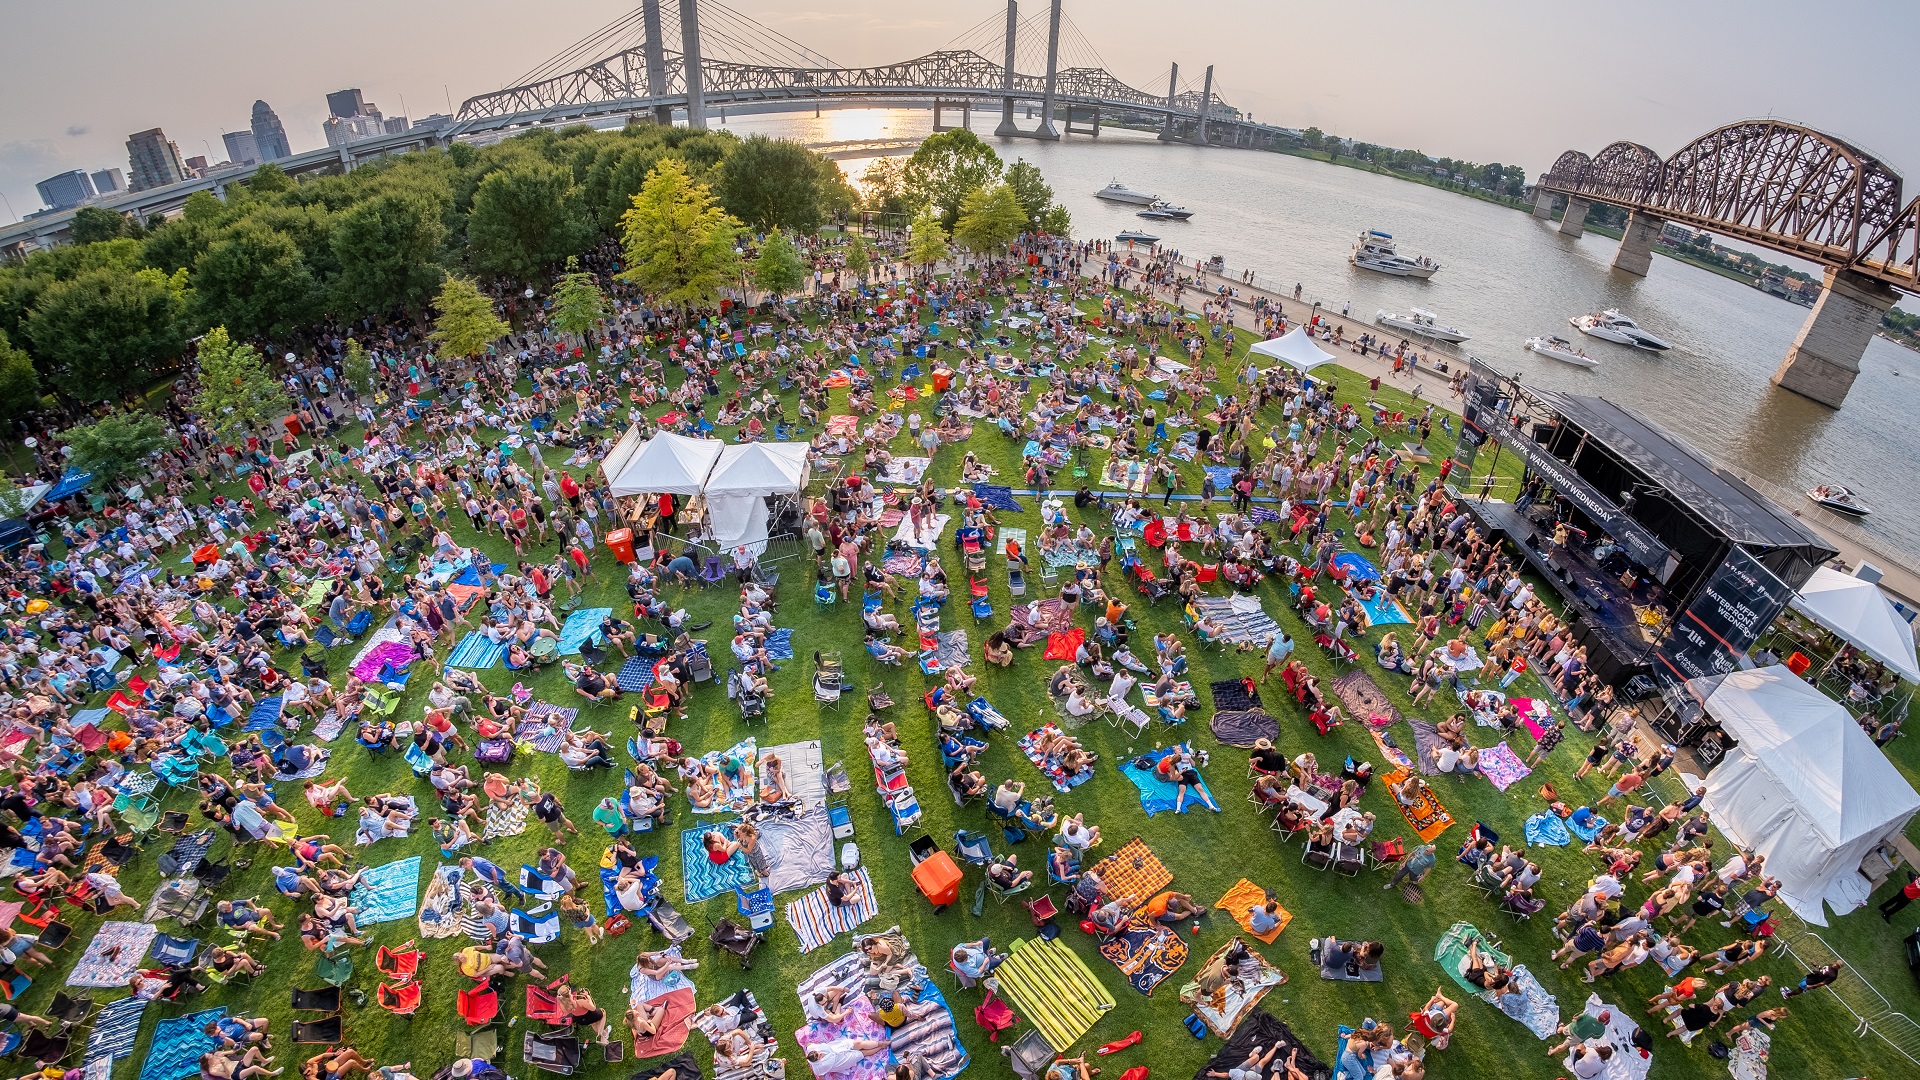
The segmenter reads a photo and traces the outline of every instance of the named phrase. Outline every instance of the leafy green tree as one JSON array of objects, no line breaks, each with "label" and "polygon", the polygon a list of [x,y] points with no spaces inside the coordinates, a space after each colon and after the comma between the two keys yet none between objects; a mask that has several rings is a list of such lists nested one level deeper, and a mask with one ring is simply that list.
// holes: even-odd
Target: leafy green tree
[{"label": "leafy green tree", "polygon": [[753,263],[752,278],[755,286],[777,299],[799,290],[805,283],[807,271],[805,263],[799,250],[783,231],[777,229],[768,235]]},{"label": "leafy green tree", "polygon": [[196,261],[193,269],[195,322],[202,326],[224,326],[242,338],[285,336],[313,322],[319,312],[321,287],[307,267],[299,247],[290,237],[247,218],[221,232]]},{"label": "leafy green tree", "polygon": [[891,220],[885,223],[893,225],[913,212],[913,203],[905,184],[903,159],[895,157],[884,157],[874,160],[862,174],[861,183],[864,193],[862,206]]},{"label": "leafy green tree", "polygon": [[30,356],[24,351],[13,346],[4,333],[0,331],[0,419],[10,420],[37,410],[41,406],[39,378]]},{"label": "leafy green tree", "polygon": [[125,234],[126,220],[119,214],[102,207],[92,206],[82,206],[75,214],[70,224],[72,243],[82,245],[120,238]]},{"label": "leafy green tree", "polygon": [[868,244],[864,237],[857,234],[852,234],[847,237],[844,254],[845,268],[848,275],[855,278],[864,284],[868,279],[873,269]]},{"label": "leafy green tree", "polygon": [[1005,181],[1015,194],[1026,217],[1027,229],[1039,229],[1048,210],[1053,206],[1054,192],[1046,183],[1038,166],[1020,159],[1007,169]]},{"label": "leafy green tree", "polygon": [[1052,236],[1068,238],[1071,234],[1071,217],[1069,211],[1063,206],[1056,204],[1047,210],[1040,224],[1041,230]]},{"label": "leafy green tree", "polygon": [[628,266],[621,276],[664,302],[686,306],[703,305],[716,301],[722,288],[737,279],[739,257],[734,246],[740,226],[714,200],[708,185],[693,181],[685,164],[676,158],[664,158],[655,167],[621,219],[621,238]]},{"label": "leafy green tree", "polygon": [[351,206],[336,216],[328,239],[341,270],[332,285],[340,313],[350,317],[390,311],[398,306],[417,311],[432,296],[446,274],[436,261],[447,232],[440,203],[424,191],[401,188],[383,191]]},{"label": "leafy green tree", "polygon": [[245,188],[256,195],[281,193],[294,190],[294,182],[277,164],[267,163],[259,166],[253,175],[245,181]]},{"label": "leafy green tree", "polygon": [[469,357],[482,353],[490,344],[509,333],[510,326],[496,315],[492,302],[471,279],[449,274],[433,303],[439,312],[431,338],[442,345],[445,352],[462,357]]},{"label": "leafy green tree", "polygon": [[1302,133],[1303,143],[1310,149],[1320,149],[1325,139],[1324,133],[1316,127],[1310,127]]},{"label": "leafy green tree", "polygon": [[287,414],[293,407],[292,400],[276,376],[268,368],[252,344],[233,342],[224,326],[215,326],[200,341],[198,351],[200,389],[195,401],[196,413],[222,436],[234,442]]},{"label": "leafy green tree", "polygon": [[374,383],[373,378],[374,365],[370,356],[357,339],[349,339],[342,367],[343,380],[358,393],[364,395],[372,392]]},{"label": "leafy green tree", "polygon": [[940,218],[943,228],[951,229],[958,220],[961,202],[969,191],[995,184],[1001,177],[1005,167],[996,152],[969,129],[961,128],[933,135],[921,143],[902,168],[902,180],[906,193],[915,207],[932,206]]},{"label": "leafy green tree", "polygon": [[467,222],[468,261],[477,271],[529,283],[591,241],[591,226],[578,214],[572,173],[564,168],[536,161],[522,161],[487,174],[476,188]]},{"label": "leafy green tree", "polygon": [[972,253],[990,257],[1004,253],[1006,246],[1014,240],[1028,224],[1027,212],[1010,184],[1004,182],[968,193],[963,200],[960,214],[953,236]]},{"label": "leafy green tree", "polygon": [[950,256],[950,245],[947,233],[933,208],[929,207],[922,210],[915,218],[910,227],[907,257],[909,264],[923,268],[924,272],[931,274],[932,267]]},{"label": "leafy green tree", "polygon": [[57,388],[76,399],[89,402],[113,399],[147,383],[175,362],[186,346],[185,317],[190,300],[185,270],[170,276],[152,268],[135,272],[109,266],[51,285],[40,297],[25,327],[34,351]]},{"label": "leafy green tree", "polygon": [[109,414],[97,422],[68,429],[61,435],[73,452],[69,463],[74,471],[91,472],[96,483],[106,486],[128,474],[151,454],[172,443],[159,417],[146,412],[120,411]]},{"label": "leafy green tree", "polygon": [[813,234],[824,220],[822,173],[817,156],[797,142],[754,135],[741,142],[718,167],[714,191],[724,208],[748,227],[761,232],[784,228],[803,234]]},{"label": "leafy green tree", "polygon": [[584,342],[587,333],[604,318],[607,310],[606,298],[594,275],[580,270],[577,257],[569,256],[567,260],[567,272],[553,289],[550,322],[564,333],[580,335]]}]

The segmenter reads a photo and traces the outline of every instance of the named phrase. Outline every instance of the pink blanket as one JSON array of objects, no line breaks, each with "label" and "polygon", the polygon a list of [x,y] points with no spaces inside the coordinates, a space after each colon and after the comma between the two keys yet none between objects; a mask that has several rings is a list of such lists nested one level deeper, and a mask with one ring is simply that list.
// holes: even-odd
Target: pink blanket
[{"label": "pink blanket", "polygon": [[402,668],[413,659],[413,650],[409,643],[389,641],[375,645],[353,669],[354,676],[365,682],[375,682],[383,666],[390,664],[397,670]]}]

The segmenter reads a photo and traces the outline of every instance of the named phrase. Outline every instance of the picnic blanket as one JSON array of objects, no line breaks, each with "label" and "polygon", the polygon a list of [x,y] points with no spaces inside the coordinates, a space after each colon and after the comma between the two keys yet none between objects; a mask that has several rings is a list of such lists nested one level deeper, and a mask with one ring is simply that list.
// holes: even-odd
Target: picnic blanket
[{"label": "picnic blanket", "polygon": [[396,921],[415,916],[418,908],[420,856],[412,856],[367,869],[361,881],[349,895],[349,901],[356,914],[356,920],[359,925]]},{"label": "picnic blanket", "polygon": [[923,567],[923,557],[916,553],[895,551],[885,556],[882,562],[882,567],[888,574],[918,577]]},{"label": "picnic blanket", "polygon": [[457,864],[438,866],[431,876],[417,917],[420,936],[431,939],[440,939],[455,936],[460,928],[457,910],[463,905],[462,882],[465,871]]},{"label": "picnic blanket", "polygon": [[927,457],[904,455],[897,455],[890,458],[878,477],[881,482],[898,485],[917,485],[924,476],[932,460]]},{"label": "picnic blanket", "polygon": [[66,980],[66,985],[97,988],[123,988],[137,970],[158,933],[157,927],[151,923],[123,920],[103,923]]},{"label": "picnic blanket", "polygon": [[1043,652],[1043,659],[1070,662],[1074,661],[1086,637],[1085,629],[1076,627],[1066,632],[1057,632],[1049,634]]},{"label": "picnic blanket", "polygon": [[280,723],[283,713],[283,698],[277,695],[258,701],[249,712],[242,732],[260,732],[276,728]]},{"label": "picnic blanket", "polygon": [[[1454,823],[1449,813],[1429,788],[1423,792],[1420,802],[1413,806],[1400,805],[1396,798],[1395,804],[1423,842],[1432,840],[1443,832]],[[1384,779],[1389,784],[1396,784],[1405,780],[1410,774],[1404,766],[1386,775]]]},{"label": "picnic blanket", "polygon": [[790,628],[777,628],[768,635],[764,646],[770,660],[793,660],[795,655],[792,639],[794,631]]},{"label": "picnic blanket", "polygon": [[456,645],[445,662],[445,666],[479,670],[491,668],[499,664],[505,653],[505,645],[491,641],[484,633],[471,632]]},{"label": "picnic blanket", "polygon": [[747,767],[739,772],[739,779],[724,779],[728,789],[706,807],[692,806],[695,814],[719,814],[739,812],[754,804],[755,795],[755,780],[757,776],[757,749],[755,739],[750,736],[727,748],[708,752],[702,757],[706,763],[725,773],[727,761],[738,758]]},{"label": "picnic blanket", "polygon": [[860,902],[852,905],[838,906],[830,903],[825,887],[815,890],[788,904],[784,913],[800,939],[800,951],[804,953],[824,945],[840,934],[850,932],[879,913],[868,870],[863,866],[854,873],[863,886]]},{"label": "picnic blanket", "polygon": [[1264,612],[1257,596],[1237,594],[1232,596],[1201,596],[1192,601],[1192,606],[1220,628],[1220,640],[1227,644],[1265,646],[1279,630],[1278,624]]},{"label": "picnic blanket", "polygon": [[[481,840],[491,840],[520,834],[527,826],[530,813],[530,797],[511,800],[504,805],[492,805],[487,809]],[[527,777],[521,783],[532,786],[531,797],[537,797],[539,789],[537,778]]]},{"label": "picnic blanket", "polygon": [[1512,966],[1511,957],[1498,949],[1472,924],[1462,921],[1454,924],[1435,947],[1434,959],[1464,991],[1491,1004],[1496,1004],[1494,995],[1467,981],[1464,974],[1469,946],[1478,941],[1481,957],[1513,971],[1512,985],[1519,992],[1506,995],[1497,1002],[1502,1011],[1525,1026],[1539,1038],[1549,1038],[1559,1027],[1559,1007],[1552,995],[1544,990],[1523,965]]},{"label": "picnic blanket", "polygon": [[942,533],[951,520],[951,516],[947,514],[936,514],[926,519],[917,537],[911,519],[903,519],[895,531],[894,540],[902,544],[917,550],[930,552],[935,550]]},{"label": "picnic blanket", "polygon": [[782,813],[763,817],[755,824],[760,831],[760,848],[768,860],[769,870],[766,886],[771,892],[780,893],[824,883],[837,869],[831,825],[825,813],[816,801],[807,812],[798,816]]},{"label": "picnic blanket", "polygon": [[1065,1053],[1101,1016],[1115,1005],[1114,999],[1077,954],[1058,939],[1035,938],[1015,940],[1006,959],[995,971],[1001,993],[1020,1016],[1032,1023],[1056,1053]]},{"label": "picnic blanket", "polygon": [[826,796],[826,790],[821,743],[817,740],[772,745],[762,748],[759,755],[759,782],[763,790],[768,787],[767,762],[776,757],[782,765],[789,799],[798,807],[810,807],[822,804]]},{"label": "picnic blanket", "polygon": [[105,1006],[97,1016],[87,1042],[82,1063],[89,1065],[100,1059],[108,1059],[113,1061],[130,1056],[134,1048],[144,1011],[149,1002],[145,998],[127,997]]},{"label": "picnic blanket", "polygon": [[1480,754],[1480,770],[1499,791],[1504,791],[1514,783],[1527,777],[1531,771],[1508,746],[1503,740],[1494,747],[1483,749]]},{"label": "picnic blanket", "polygon": [[1042,754],[1037,747],[1043,738],[1062,734],[1057,724],[1049,723],[1019,739],[1019,746],[1030,762],[1044,774],[1059,792],[1065,793],[1092,778],[1094,769],[1089,765],[1071,776],[1064,771],[1058,755]]},{"label": "picnic blanket", "polygon": [[828,418],[825,427],[825,431],[828,435],[854,437],[857,433],[859,422],[859,417],[852,415],[836,415]]},{"label": "picnic blanket", "polygon": [[[1354,670],[1334,678],[1328,685],[1350,716],[1385,726],[1405,719],[1398,709],[1366,671]],[[1388,724],[1371,721],[1375,716],[1387,720]]]},{"label": "picnic blanket", "polygon": [[976,482],[972,487],[973,494],[987,507],[996,510],[1014,512],[1023,512],[1023,508],[1012,496],[1009,487]]},{"label": "picnic blanket", "polygon": [[1137,916],[1121,932],[1106,937],[1099,946],[1100,954],[1118,967],[1133,988],[1149,997],[1156,986],[1174,973],[1187,960],[1190,950],[1177,928],[1160,924]]},{"label": "picnic blanket", "polygon": [[[528,706],[522,730],[523,737],[534,750],[546,753],[557,753],[563,745],[566,734],[571,731],[579,713],[578,708],[559,706],[548,702],[536,700]],[[530,735],[526,733],[526,724],[542,725],[542,730]]]},{"label": "picnic blanket", "polygon": [[[404,838],[410,835],[411,825],[418,821],[417,803],[412,796],[395,796],[390,800],[395,803],[405,803],[411,812],[405,824],[395,827],[386,822],[383,815],[375,814],[370,807],[362,807],[360,814],[360,822],[355,831],[355,843],[362,846],[391,838]],[[378,832],[373,831],[377,823]]]},{"label": "picnic blanket", "polygon": [[1190,793],[1184,805],[1179,804],[1179,784],[1162,780],[1153,769],[1158,762],[1177,751],[1178,747],[1168,747],[1149,752],[1122,763],[1119,767],[1120,772],[1138,789],[1142,806],[1149,818],[1162,811],[1174,811],[1185,814],[1195,805],[1204,806],[1213,799],[1202,777],[1198,794]]},{"label": "picnic blanket", "polygon": [[[363,682],[372,683],[378,682],[381,672],[389,666],[396,670],[402,669],[414,659],[413,647],[405,640],[385,640],[371,644],[351,667],[352,674]],[[389,632],[384,629],[379,633]]]},{"label": "picnic blanket", "polygon": [[331,751],[320,747],[311,747],[311,744],[300,744],[310,746],[315,752],[306,766],[294,772],[286,772],[284,768],[276,770],[274,778],[281,781],[304,780],[318,776],[328,768]]},{"label": "picnic blanket", "polygon": [[1036,630],[1049,634],[1066,633],[1073,628],[1073,613],[1064,600],[1055,597],[1014,605],[1009,614],[1010,622],[1029,626]]},{"label": "picnic blanket", "polygon": [[1231,1035],[1215,1029],[1228,1040],[1218,1053],[1198,1070],[1192,1080],[1213,1080],[1233,1069],[1239,1068],[1256,1049],[1278,1048],[1273,1057],[1276,1065],[1290,1060],[1310,1080],[1331,1080],[1333,1070],[1303,1044],[1286,1024],[1262,1008],[1251,1007],[1232,1030]]},{"label": "picnic blanket", "polygon": [[[849,1017],[841,1026],[814,1019],[795,1033],[803,1048],[841,1037],[887,1039],[890,1051],[879,1051],[850,1073],[838,1073],[834,1076],[868,1076],[871,1069],[884,1070],[871,1076],[872,1080],[891,1074],[886,1067],[898,1060],[918,1060],[935,1080],[950,1080],[968,1065],[969,1058],[958,1036],[953,1014],[939,986],[896,928],[877,936],[895,941],[906,951],[904,966],[913,974],[910,996],[921,1002],[940,1006],[890,1032],[872,1015],[866,959],[859,951],[850,952],[810,975],[795,988],[801,1002],[810,1002],[813,996],[835,986],[847,991]],[[879,1034],[861,1034],[877,1030]]]},{"label": "picnic blanket", "polygon": [[1579,811],[1575,810],[1575,815],[1565,820],[1566,827],[1576,836],[1585,843],[1591,843],[1608,823],[1607,819],[1596,814],[1584,826],[1578,819]]},{"label": "picnic blanket", "polygon": [[[1322,980],[1335,981],[1371,983],[1383,982],[1384,977],[1384,968],[1377,964],[1371,967],[1357,967],[1350,973],[1344,961],[1338,961],[1331,951],[1323,948],[1321,953],[1322,961],[1317,967]],[[1322,939],[1323,946],[1332,939]]]},{"label": "picnic blanket", "polygon": [[[1202,966],[1202,973],[1216,967],[1225,973],[1225,981],[1210,994],[1202,994],[1198,980],[1181,987],[1180,1001],[1189,1005],[1213,1033],[1224,1038],[1229,1036],[1249,1010],[1253,1009],[1273,988],[1286,982],[1286,975],[1236,937],[1215,951]],[[1245,956],[1230,966],[1226,956],[1237,945],[1245,949]],[[1284,1061],[1284,1051],[1275,1061]]]},{"label": "picnic blanket", "polygon": [[940,633],[937,638],[938,645],[935,651],[935,658],[941,671],[957,667],[964,667],[969,660],[969,643],[966,629],[956,629]]},{"label": "picnic blanket", "polygon": [[767,1075],[768,1062],[777,1051],[776,1037],[767,1016],[750,989],[743,989],[719,1003],[731,1015],[725,1018],[703,1011],[696,1016],[692,1026],[715,1044],[735,1030],[742,1032],[756,1045],[750,1062],[744,1066],[725,1065],[716,1054],[713,1067],[714,1080],[753,1080]]},{"label": "picnic blanket", "polygon": [[[1633,1036],[1639,1027],[1624,1008],[1603,1001],[1597,994],[1590,993],[1581,1012],[1596,1018],[1604,1014],[1609,1016],[1606,1032],[1591,1043],[1611,1045],[1613,1054],[1598,1080],[1645,1080],[1651,1070],[1651,1055],[1633,1045]],[[1573,1065],[1571,1047],[1562,1064],[1571,1072]],[[1741,1075],[1736,1068],[1735,1075]]]},{"label": "picnic blanket", "polygon": [[1209,722],[1210,729],[1218,741],[1224,745],[1246,748],[1253,747],[1259,739],[1277,740],[1280,732],[1279,722],[1261,708],[1245,710],[1216,712]]},{"label": "picnic blanket", "polygon": [[682,852],[686,897],[689,902],[700,902],[737,888],[750,888],[758,881],[742,852],[735,852],[725,864],[716,864],[706,854],[704,839],[709,832],[717,831],[731,840],[739,821],[713,823],[682,831]]},{"label": "picnic blanket", "polygon": [[623,693],[637,693],[643,691],[655,681],[655,659],[632,656],[625,660],[616,675],[616,684]]},{"label": "picnic blanket", "polygon": [[1174,876],[1141,839],[1136,837],[1097,865],[1095,871],[1105,886],[1105,892],[1111,896],[1131,895],[1137,897],[1141,906],[1171,883]]},{"label": "picnic blanket", "polygon": [[1383,589],[1374,590],[1371,598],[1363,598],[1350,588],[1347,593],[1356,600],[1366,614],[1370,624],[1374,628],[1398,624],[1411,624],[1413,620],[1401,605]]},{"label": "picnic blanket", "polygon": [[1282,907],[1277,913],[1278,925],[1265,934],[1255,932],[1249,916],[1250,909],[1264,905],[1268,899],[1266,891],[1245,878],[1241,878],[1216,902],[1215,909],[1226,911],[1251,935],[1264,943],[1272,944],[1290,923],[1292,915]]},{"label": "picnic blanket", "polygon": [[198,1075],[200,1057],[221,1045],[218,1036],[205,1035],[204,1030],[208,1024],[225,1016],[228,1009],[221,1007],[160,1021],[150,1042],[149,1052],[139,1074],[139,1080],[177,1080]]},{"label": "picnic blanket", "polygon": [[1244,711],[1258,709],[1262,704],[1258,686],[1251,678],[1244,677],[1210,682],[1210,690],[1215,709],[1225,711]]},{"label": "picnic blanket", "polygon": [[[630,1008],[645,1003],[657,1003],[665,1010],[656,1033],[650,1036],[634,1036],[634,1055],[636,1059],[656,1057],[677,1052],[685,1045],[698,1009],[696,1002],[696,987],[683,970],[671,972],[666,979],[656,979],[640,974],[637,964],[629,972],[629,996]],[[666,950],[667,955],[680,956],[680,947],[676,945]]]},{"label": "picnic blanket", "polygon": [[1537,741],[1544,734],[1545,726],[1554,723],[1554,714],[1550,704],[1540,699],[1514,697],[1508,702],[1514,706],[1521,722],[1525,726],[1532,737]]},{"label": "picnic blanket", "polygon": [[577,655],[583,645],[597,634],[602,621],[612,614],[612,608],[583,608],[572,612],[562,625],[556,653],[561,656]]},{"label": "picnic blanket", "polygon": [[1151,480],[1152,471],[1137,460],[1123,458],[1116,454],[1111,454],[1099,474],[1100,486],[1114,488],[1134,494],[1144,494]]},{"label": "picnic blanket", "polygon": [[1531,846],[1567,846],[1571,841],[1571,835],[1565,822],[1556,814],[1551,811],[1541,811],[1526,820],[1524,828],[1527,844]]},{"label": "picnic blanket", "polygon": [[344,731],[347,721],[346,717],[339,709],[329,708],[315,725],[313,733],[315,737],[325,742],[330,742],[337,738]]}]

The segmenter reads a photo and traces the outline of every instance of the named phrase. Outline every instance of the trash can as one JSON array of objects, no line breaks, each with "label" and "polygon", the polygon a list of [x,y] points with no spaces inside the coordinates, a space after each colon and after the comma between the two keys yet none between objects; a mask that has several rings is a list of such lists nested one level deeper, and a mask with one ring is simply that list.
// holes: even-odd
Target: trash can
[{"label": "trash can", "polygon": [[945,392],[950,388],[952,381],[952,371],[944,369],[935,369],[932,373],[933,386],[936,391]]},{"label": "trash can", "polygon": [[957,901],[962,874],[959,868],[945,851],[939,851],[912,869],[911,876],[921,892],[934,906],[936,914]]},{"label": "trash can", "polygon": [[604,540],[605,545],[612,550],[616,558],[623,563],[632,563],[635,559],[632,533],[630,529],[623,528],[609,531]]}]

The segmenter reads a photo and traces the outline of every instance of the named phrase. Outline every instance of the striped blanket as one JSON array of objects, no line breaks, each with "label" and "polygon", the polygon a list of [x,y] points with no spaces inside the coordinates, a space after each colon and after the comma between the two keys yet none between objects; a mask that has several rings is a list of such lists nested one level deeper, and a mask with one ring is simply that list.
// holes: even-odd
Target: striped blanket
[{"label": "striped blanket", "polygon": [[102,1058],[116,1060],[129,1056],[133,1051],[144,1011],[149,1002],[141,998],[128,997],[109,1004],[98,1015],[88,1039],[83,1060],[88,1065]]},{"label": "striped blanket", "polygon": [[1115,1001],[1082,960],[1061,941],[1035,938],[1015,941],[1006,960],[995,971],[1003,995],[1020,1015],[1030,1021],[1057,1053],[1064,1053],[1107,1011],[1114,1007]]},{"label": "striped blanket", "polygon": [[504,645],[491,641],[485,634],[475,632],[469,634],[456,645],[445,662],[445,666],[472,669],[489,669],[499,664],[505,653]]},{"label": "striped blanket", "polygon": [[547,729],[531,737],[527,742],[534,750],[547,753],[557,753],[577,718],[580,711],[576,708],[559,706],[543,701],[535,701],[527,709],[526,720],[536,723],[546,722]]},{"label": "striped blanket", "polygon": [[1198,597],[1193,602],[1193,606],[1221,627],[1220,639],[1229,644],[1266,644],[1279,629],[1278,624],[1260,608],[1256,598],[1243,596],[1227,597]]},{"label": "striped blanket", "polygon": [[836,906],[829,901],[825,887],[808,893],[786,906],[786,917],[800,939],[800,951],[804,953],[825,945],[838,935],[850,932],[879,913],[869,872],[863,867],[854,873],[862,886],[860,902],[852,905]]}]

